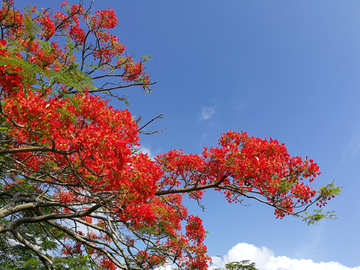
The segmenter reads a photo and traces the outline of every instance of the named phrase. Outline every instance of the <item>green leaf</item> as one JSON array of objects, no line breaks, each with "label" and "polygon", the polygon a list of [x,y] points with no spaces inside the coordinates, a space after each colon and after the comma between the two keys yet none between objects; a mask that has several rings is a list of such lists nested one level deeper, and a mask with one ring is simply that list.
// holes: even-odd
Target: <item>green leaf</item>
[{"label": "green leaf", "polygon": [[333,219],[337,219],[337,216],[333,213],[336,211],[329,211],[325,213],[321,213],[323,209],[319,209],[317,210],[313,210],[314,214],[310,215],[308,212],[304,212],[307,216],[303,218],[303,221],[307,222],[308,225],[311,225],[316,223],[325,218]]}]

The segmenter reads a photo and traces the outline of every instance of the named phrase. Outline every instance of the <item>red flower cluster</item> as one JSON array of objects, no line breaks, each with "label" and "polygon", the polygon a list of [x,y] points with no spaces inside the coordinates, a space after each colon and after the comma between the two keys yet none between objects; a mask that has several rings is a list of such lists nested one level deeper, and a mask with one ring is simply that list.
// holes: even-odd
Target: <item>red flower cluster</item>
[{"label": "red flower cluster", "polygon": [[140,75],[143,71],[143,67],[141,62],[134,63],[129,59],[128,61],[128,58],[124,66],[125,71],[124,76],[124,80],[130,82],[136,80]]},{"label": "red flower cluster", "polygon": [[205,231],[202,225],[202,221],[199,217],[195,216],[189,216],[188,221],[188,225],[186,225],[186,234],[190,239],[194,239],[194,240],[197,245],[201,245],[204,240],[205,236]]},{"label": "red flower cluster", "polygon": [[113,262],[112,262],[108,259],[103,259],[101,262],[101,268],[105,270],[116,270],[116,267]]},{"label": "red flower cluster", "polygon": [[[5,0],[7,1],[3,1],[3,6],[0,10],[0,25],[5,26],[5,28],[9,28],[12,30],[17,28],[23,25],[23,18],[21,14],[18,10],[14,10],[12,7],[14,3],[13,0]],[[10,35],[11,35],[15,32],[11,31]]]},{"label": "red flower cluster", "polygon": [[118,21],[117,17],[112,8],[108,8],[108,10],[106,10],[96,11],[96,16],[92,17],[93,27],[96,28],[100,28],[111,29],[115,27],[117,25]]},{"label": "red flower cluster", "polygon": [[[2,65],[4,66],[0,66],[0,85],[5,95],[12,95],[23,88],[23,68],[19,67],[14,67],[7,65]],[[0,57],[6,58],[10,58],[14,56],[14,53],[7,51],[5,47],[7,42],[4,40],[0,40]],[[21,59],[21,54],[16,54],[16,57],[20,57]]]},{"label": "red flower cluster", "polygon": [[[182,183],[180,179],[186,179],[186,185],[211,186],[220,191],[224,192],[229,202],[237,201],[242,196],[254,191],[262,195],[270,204],[274,204],[280,208],[275,212],[280,218],[286,214],[291,214],[295,203],[307,204],[310,198],[316,196],[316,191],[298,182],[307,179],[311,182],[320,173],[318,165],[311,160],[303,160],[299,157],[290,157],[284,144],[280,144],[277,140],[270,139],[269,141],[265,139],[250,137],[244,132],[239,133],[230,131],[224,134],[219,141],[220,148],[204,148],[203,157],[191,154],[186,156],[182,152],[174,150],[156,158],[158,165],[166,168],[166,173],[159,185],[160,188],[178,188]],[[201,199],[204,189],[196,189],[191,195],[194,199]]]},{"label": "red flower cluster", "polygon": [[50,19],[50,15],[46,13],[48,12],[46,11],[44,11],[40,18],[35,19],[39,22],[42,27],[42,31],[41,35],[46,41],[48,40],[55,34],[56,30],[56,26],[54,22]]},{"label": "red flower cluster", "polygon": [[[61,5],[65,12],[57,12],[53,15],[50,15],[47,10],[43,10],[37,14],[36,8],[31,9],[30,14],[23,15],[18,11],[11,8],[11,3],[8,5],[4,5],[0,11],[0,25],[7,29],[7,38],[18,51],[26,52],[30,57],[31,62],[43,67],[47,67],[57,71],[69,65],[75,61],[74,52],[79,51],[86,51],[88,55],[93,55],[98,62],[99,68],[104,70],[121,71],[123,82],[130,82],[137,81],[146,89],[150,83],[149,76],[143,72],[143,67],[141,62],[136,62],[129,56],[124,56],[125,46],[119,42],[119,39],[105,30],[114,28],[119,23],[113,9],[97,11],[94,16],[89,13],[80,5],[69,5],[66,0]],[[36,27],[41,27],[37,37],[50,42],[50,46],[46,47],[42,45],[35,39],[29,39],[28,37],[34,35],[23,24],[24,15],[29,20],[37,24]],[[65,45],[62,49],[57,42],[52,40],[59,36],[67,36],[74,44],[76,51]],[[92,39],[93,36],[97,41],[95,44],[87,45]]]}]

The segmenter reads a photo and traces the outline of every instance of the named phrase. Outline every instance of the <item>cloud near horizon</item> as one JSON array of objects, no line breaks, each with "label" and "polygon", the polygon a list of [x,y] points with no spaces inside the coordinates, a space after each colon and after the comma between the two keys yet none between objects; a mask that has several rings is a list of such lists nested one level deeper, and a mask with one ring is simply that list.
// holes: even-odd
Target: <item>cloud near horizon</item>
[{"label": "cloud near horizon", "polygon": [[221,267],[223,268],[226,263],[234,261],[249,260],[256,263],[256,268],[260,270],[330,270],[360,270],[360,266],[352,268],[344,266],[337,262],[324,262],[316,263],[309,259],[308,260],[302,259],[292,259],[285,256],[275,256],[273,251],[264,246],[260,248],[250,244],[244,243],[239,243],[231,248],[223,258],[212,256],[213,265],[209,270]]}]

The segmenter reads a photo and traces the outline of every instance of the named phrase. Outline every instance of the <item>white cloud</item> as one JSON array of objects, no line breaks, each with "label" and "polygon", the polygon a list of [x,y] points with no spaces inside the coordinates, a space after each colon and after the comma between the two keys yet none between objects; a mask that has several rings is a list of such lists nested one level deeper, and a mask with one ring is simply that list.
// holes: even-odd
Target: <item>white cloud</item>
[{"label": "white cloud", "polygon": [[260,270],[329,270],[360,270],[360,266],[353,268],[347,267],[340,264],[336,262],[324,262],[316,263],[311,260],[297,259],[292,259],[284,256],[280,256],[276,257],[273,251],[265,247],[260,248],[250,244],[244,243],[240,243],[235,246],[229,250],[229,251],[224,257],[224,259],[217,257],[212,257],[213,265],[210,269],[213,269],[219,267],[223,267],[226,263],[234,261],[249,260],[256,263],[256,267]]},{"label": "white cloud", "polygon": [[201,113],[200,119],[202,120],[206,120],[212,117],[215,113],[215,108],[213,107],[203,107]]}]

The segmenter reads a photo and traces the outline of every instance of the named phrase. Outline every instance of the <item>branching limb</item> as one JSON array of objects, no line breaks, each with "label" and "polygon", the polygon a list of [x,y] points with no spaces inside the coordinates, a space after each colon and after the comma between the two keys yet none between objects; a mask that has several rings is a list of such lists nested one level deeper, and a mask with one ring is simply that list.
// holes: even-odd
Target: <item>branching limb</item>
[{"label": "branching limb", "polygon": [[32,244],[24,238],[22,236],[16,229],[14,229],[10,231],[12,232],[12,233],[17,240],[26,246],[34,252],[39,258],[48,270],[52,269],[53,262],[47,257],[37,248]]}]

